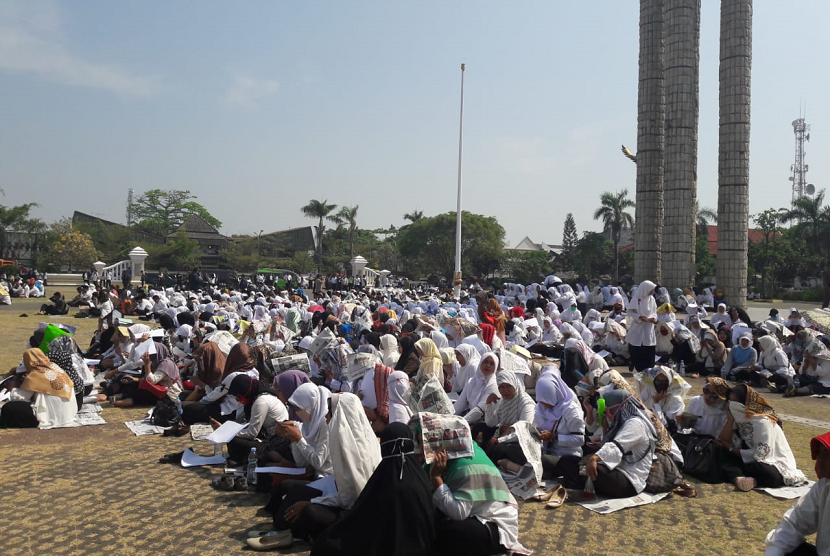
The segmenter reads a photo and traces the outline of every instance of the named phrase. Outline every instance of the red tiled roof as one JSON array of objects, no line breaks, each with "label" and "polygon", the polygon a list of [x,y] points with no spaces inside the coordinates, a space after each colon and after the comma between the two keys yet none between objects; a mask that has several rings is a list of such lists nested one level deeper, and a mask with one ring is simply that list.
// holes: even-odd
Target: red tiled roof
[{"label": "red tiled roof", "polygon": [[[716,256],[718,251],[717,242],[717,233],[718,227],[714,225],[709,225],[707,228],[707,241],[710,254]],[[747,232],[749,242],[754,244],[763,241],[764,237],[763,232],[755,229],[748,229]]]}]

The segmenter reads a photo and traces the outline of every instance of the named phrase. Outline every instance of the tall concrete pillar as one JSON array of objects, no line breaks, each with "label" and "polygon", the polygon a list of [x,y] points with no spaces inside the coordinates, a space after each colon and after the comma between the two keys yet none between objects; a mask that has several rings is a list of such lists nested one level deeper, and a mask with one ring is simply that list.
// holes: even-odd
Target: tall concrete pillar
[{"label": "tall concrete pillar", "polygon": [[716,274],[717,286],[722,289],[729,304],[743,307],[746,303],[749,179],[750,105],[752,42],[752,0],[721,0],[719,117],[718,204],[718,252],[716,262]]},{"label": "tall concrete pillar", "polygon": [[649,280],[661,282],[661,256],[663,221],[663,172],[664,127],[663,20],[663,0],[640,0],[639,60],[638,111],[637,166],[635,224],[635,281]]},{"label": "tall concrete pillar", "polygon": [[695,273],[695,220],[696,180],[699,89],[700,0],[664,0],[664,78],[666,105],[665,114],[664,180],[663,197],[665,214],[662,239],[662,284],[671,290],[677,287],[682,288],[693,284]]}]

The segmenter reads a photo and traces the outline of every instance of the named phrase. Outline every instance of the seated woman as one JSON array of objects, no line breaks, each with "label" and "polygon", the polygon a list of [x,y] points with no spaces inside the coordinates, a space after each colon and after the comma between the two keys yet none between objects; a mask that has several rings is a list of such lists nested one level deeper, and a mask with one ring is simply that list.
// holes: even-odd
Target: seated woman
[{"label": "seated woman", "polygon": [[231,418],[231,413],[236,409],[235,405],[222,407],[224,401],[224,395],[215,400],[209,400],[202,404],[201,399],[222,387],[226,357],[215,342],[205,342],[194,351],[192,357],[197,370],[190,379],[196,386],[196,390],[188,397],[188,403],[183,404],[183,412],[182,417],[185,424],[190,425],[197,423],[209,423],[211,419],[223,422]]},{"label": "seated woman", "polygon": [[626,329],[618,322],[612,318],[606,318],[605,323],[605,335],[601,344],[601,347],[612,354],[613,358],[612,364],[623,365],[627,365],[629,356],[626,340]]},{"label": "seated woman", "polygon": [[[780,524],[767,535],[765,556],[783,556],[792,555],[799,556],[822,555],[830,553],[830,432],[811,439],[811,457],[816,461],[815,468],[818,482],[785,513]],[[817,534],[815,546],[806,542],[807,535]]]},{"label": "seated woman", "polygon": [[510,432],[510,428],[519,421],[532,422],[537,405],[525,391],[523,382],[513,371],[501,370],[496,373],[496,379],[498,394],[494,393],[489,395],[485,404],[485,423],[488,427],[496,429],[495,435],[485,444],[485,451],[492,461],[498,464],[500,460],[506,459],[518,463],[508,455],[517,448],[522,451],[516,442],[500,442],[499,438],[507,436]]},{"label": "seated woman", "polygon": [[411,408],[407,400],[407,394],[410,388],[410,384],[409,377],[403,371],[394,371],[387,377],[387,389],[389,400],[389,424],[396,423],[401,423],[408,424],[413,415]]},{"label": "seated woman", "polygon": [[725,303],[722,303],[717,305],[717,311],[711,316],[709,324],[710,327],[717,330],[722,322],[731,327],[732,323],[732,319],[727,311],[727,307]]},{"label": "seated woman", "polygon": [[779,423],[779,418],[772,407],[750,387],[741,384],[734,387],[729,393],[729,413],[727,419],[733,426],[734,433],[731,444],[720,440],[720,444],[729,451],[722,451],[722,459],[719,463],[719,468],[725,480],[734,484],[738,490],[745,492],[751,490],[757,486],[773,488],[802,485],[807,479],[798,468],[793,454]]},{"label": "seated woman", "polygon": [[776,339],[769,334],[758,339],[760,349],[757,364],[750,369],[750,382],[768,387],[772,393],[785,393],[792,382],[796,372],[790,364],[787,356]]},{"label": "seated woman", "polygon": [[684,399],[686,392],[692,388],[686,381],[670,368],[663,366],[656,366],[635,375],[639,388],[639,396],[643,406],[656,415],[664,425],[675,422],[676,416],[684,412],[685,406]]},{"label": "seated woman", "polygon": [[797,332],[807,327],[806,321],[796,307],[790,308],[790,313],[787,319],[784,324],[789,329],[794,332]]},{"label": "seated woman", "polygon": [[57,365],[72,379],[75,398],[79,411],[83,403],[84,396],[91,392],[94,379],[79,352],[77,344],[71,334],[66,334],[53,339],[48,346],[48,359]]},{"label": "seated woman", "polygon": [[64,297],[60,292],[55,292],[50,298],[53,304],[43,304],[37,314],[40,315],[66,315],[69,309]]},{"label": "seated woman", "polygon": [[391,368],[378,362],[373,369],[369,370],[362,379],[358,394],[361,399],[364,410],[373,429],[378,434],[389,422],[389,407],[388,378],[395,371]]},{"label": "seated woman", "polygon": [[[728,418],[728,396],[729,386],[723,379],[715,377],[708,377],[702,389],[702,395],[690,398],[686,412],[699,417],[693,426],[694,434],[711,436],[716,438],[720,436],[727,424]],[[681,413],[674,417],[679,423],[682,418]]]},{"label": "seated woman", "polygon": [[420,366],[420,361],[415,347],[415,343],[418,338],[410,335],[402,337],[398,340],[398,348],[400,355],[394,369],[405,372],[409,376],[413,378],[418,371]]},{"label": "seated woman", "polygon": [[597,354],[581,339],[571,338],[565,341],[564,349],[562,371],[562,377],[569,386],[573,388],[581,377],[593,371],[605,372],[609,369],[608,365],[604,359]]},{"label": "seated woman", "polygon": [[[542,441],[542,454],[543,478],[554,479],[565,476],[578,476],[578,467],[583,454],[582,447],[585,441],[585,422],[582,408],[574,393],[559,376],[555,366],[546,366],[536,385],[537,402],[533,424],[540,430]],[[515,462],[523,465],[525,461],[519,460]]]},{"label": "seated woman", "polygon": [[468,423],[474,428],[473,437],[475,438],[480,431],[488,436],[482,440],[486,443],[495,432],[495,428],[487,427],[484,422],[485,412],[485,405],[490,395],[497,393],[498,387],[495,376],[499,363],[496,353],[488,353],[481,357],[478,369],[474,375],[468,382],[458,399],[454,404],[455,414],[464,416]]},{"label": "seated woman", "polygon": [[597,495],[608,498],[624,498],[634,496],[644,490],[654,459],[657,440],[657,433],[643,406],[637,398],[624,390],[607,391],[603,396],[605,407],[603,428],[607,428],[602,437],[602,443],[598,451],[585,459],[587,477],[570,474],[564,478],[571,484],[583,485],[590,479]]},{"label": "seated woman", "polygon": [[[283,402],[278,398],[263,388],[260,382],[245,374],[237,374],[231,383],[227,394],[233,396],[244,408],[245,416],[248,422],[227,445],[230,458],[239,464],[246,461],[252,448],[259,450],[261,446],[266,446],[275,433],[277,425],[288,419],[288,412]],[[222,425],[218,421],[212,420],[210,425],[215,429]]]},{"label": "seated woman", "polygon": [[518,508],[500,473],[481,448],[474,444],[474,456],[448,460],[446,452],[438,452],[429,470],[429,474],[434,492],[432,498],[433,504],[440,512],[436,524],[436,536],[433,545],[433,554],[437,556],[455,556],[462,554],[469,556],[489,556],[515,549],[523,549],[518,541]]},{"label": "seated woman", "polygon": [[752,346],[752,336],[748,333],[742,333],[738,340],[738,344],[730,350],[726,360],[721,370],[721,377],[727,380],[734,380],[738,381],[751,379],[750,371],[757,364],[757,352]]},{"label": "seated woman", "polygon": [[695,363],[692,369],[687,369],[687,371],[694,379],[695,375],[706,376],[711,375],[720,376],[720,371],[724,364],[728,355],[725,345],[719,339],[716,332],[712,329],[708,329],[703,333],[703,337],[700,343],[700,349],[696,355]]},{"label": "seated woman", "polygon": [[128,408],[137,405],[142,406],[154,406],[159,398],[156,394],[140,387],[141,379],[145,379],[150,383],[166,388],[166,394],[168,398],[177,403],[183,390],[178,367],[170,358],[170,353],[162,343],[154,342],[156,353],[150,356],[149,351],[142,356],[142,374],[137,376],[125,375],[122,379],[121,399],[113,402],[114,407]]},{"label": "seated woman", "polygon": [[7,428],[34,428],[49,429],[68,425],[74,421],[78,408],[75,398],[72,380],[57,364],[50,362],[46,355],[39,348],[31,348],[24,352],[23,357],[24,372],[17,377],[17,382],[21,386],[10,390],[10,400],[0,408],[0,426]]},{"label": "seated woman", "polygon": [[[415,444],[411,430],[405,423],[393,422],[383,430],[380,437],[381,461],[350,510],[314,540],[311,556],[348,556],[354,554],[370,556],[430,556],[435,535],[434,512],[429,478],[415,455]],[[377,527],[380,522],[384,527]]]},{"label": "seated woman", "polygon": [[[302,403],[308,405],[314,396],[313,388],[320,388],[312,385],[302,385],[297,390],[289,402],[298,406],[298,413],[305,424],[319,420],[319,429],[327,429],[327,438],[329,445],[326,450],[334,478],[335,492],[325,495],[319,490],[311,486],[290,481],[284,482],[281,488],[287,483],[292,483],[274,515],[274,531],[266,533],[259,531],[250,531],[247,545],[256,550],[267,550],[290,546],[295,538],[315,538],[338,519],[344,512],[352,507],[381,460],[380,447],[368,421],[358,397],[350,393],[342,393],[331,396],[331,407],[329,411],[327,400],[318,394],[313,404],[314,416],[301,408]],[[292,424],[280,426],[286,430],[293,446],[305,439]],[[299,465],[302,454],[295,451],[295,456]]]},{"label": "seated woman", "polygon": [[429,338],[422,338],[415,343],[415,349],[419,359],[419,368],[414,378],[415,382],[423,377],[427,378],[431,376],[437,378],[439,382],[445,387],[445,391],[449,391],[449,384],[445,379],[443,369],[443,361],[440,353],[434,341]]},{"label": "seated woman", "polygon": [[804,351],[803,362],[795,378],[799,383],[798,388],[794,384],[790,387],[785,395],[787,397],[818,394],[830,394],[830,351],[819,339],[811,339]]}]

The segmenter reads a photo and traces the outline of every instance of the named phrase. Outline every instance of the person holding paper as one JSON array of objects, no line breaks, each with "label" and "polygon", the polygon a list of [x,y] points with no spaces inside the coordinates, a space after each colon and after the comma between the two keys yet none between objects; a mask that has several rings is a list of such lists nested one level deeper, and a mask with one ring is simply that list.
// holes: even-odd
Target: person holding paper
[{"label": "person holding paper", "polygon": [[[246,460],[252,448],[258,448],[262,445],[262,441],[267,441],[274,435],[278,424],[288,419],[288,412],[286,407],[277,397],[270,394],[259,381],[243,373],[239,373],[233,379],[228,389],[227,395],[232,396],[243,406],[247,424],[228,445],[228,451],[231,459],[240,464]],[[220,424],[217,420],[211,420],[211,425],[216,429]]]},{"label": "person holding paper", "polygon": [[178,368],[171,358],[169,350],[161,343],[154,342],[153,355],[149,350],[144,352],[141,359],[142,363],[142,374],[137,376],[125,375],[122,379],[121,399],[113,402],[114,407],[128,408],[137,405],[154,406],[158,400],[155,394],[138,387],[142,378],[149,382],[167,388],[167,396],[172,400],[177,400],[182,391],[182,386]]}]

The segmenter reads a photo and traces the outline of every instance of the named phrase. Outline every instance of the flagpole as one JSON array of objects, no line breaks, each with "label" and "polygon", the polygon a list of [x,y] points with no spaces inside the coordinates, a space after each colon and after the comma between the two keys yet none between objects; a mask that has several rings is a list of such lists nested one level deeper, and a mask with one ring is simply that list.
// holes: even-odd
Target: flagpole
[{"label": "flagpole", "polygon": [[462,282],[461,265],[461,228],[462,206],[462,168],[463,146],[463,119],[464,97],[464,78],[465,64],[461,63],[461,94],[460,109],[459,132],[458,169],[457,199],[455,255],[455,270],[453,282],[454,299],[460,300],[460,295]]}]

